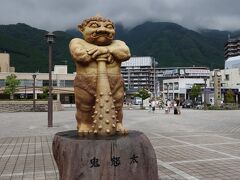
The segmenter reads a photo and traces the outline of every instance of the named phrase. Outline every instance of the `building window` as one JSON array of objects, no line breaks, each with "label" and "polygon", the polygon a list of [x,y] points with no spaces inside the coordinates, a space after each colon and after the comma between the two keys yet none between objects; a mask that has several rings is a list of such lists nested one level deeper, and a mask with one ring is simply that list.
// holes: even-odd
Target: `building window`
[{"label": "building window", "polygon": [[0,80],[0,87],[6,86],[5,85],[5,80]]},{"label": "building window", "polygon": [[179,88],[179,83],[177,82],[175,83],[174,84],[174,90],[178,90]]},{"label": "building window", "polygon": [[65,80],[65,87],[73,87],[73,80]]},{"label": "building window", "polygon": [[57,81],[55,80],[52,81],[52,86],[55,86],[53,87],[57,86]]},{"label": "building window", "polygon": [[49,85],[49,81],[47,80],[43,80],[43,86],[48,86]]},{"label": "building window", "polygon": [[29,87],[33,86],[33,80],[20,80],[20,86],[25,86]]},{"label": "building window", "polygon": [[225,80],[229,80],[229,74],[225,74]]}]

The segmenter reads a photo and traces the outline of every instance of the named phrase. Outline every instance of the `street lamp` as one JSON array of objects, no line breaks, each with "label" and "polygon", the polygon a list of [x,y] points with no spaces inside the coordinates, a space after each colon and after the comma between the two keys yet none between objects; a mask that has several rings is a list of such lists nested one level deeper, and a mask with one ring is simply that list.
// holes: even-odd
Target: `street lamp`
[{"label": "street lamp", "polygon": [[167,101],[169,98],[169,84],[167,84]]},{"label": "street lamp", "polygon": [[52,89],[52,44],[54,43],[55,35],[53,33],[49,32],[49,33],[45,35],[45,36],[47,40],[47,42],[49,46],[49,69],[48,67],[49,73],[49,87],[48,104],[48,127],[52,127],[53,125],[53,106]]},{"label": "street lamp", "polygon": [[155,86],[156,82],[156,78],[155,65],[155,58],[153,58],[154,68],[154,102],[156,99],[156,84]]},{"label": "street lamp", "polygon": [[204,80],[204,110],[207,110],[207,102],[206,91],[207,83],[206,85],[207,77],[205,77]]},{"label": "street lamp", "polygon": [[36,109],[36,105],[35,92],[35,88],[36,76],[38,75],[34,74],[32,75],[33,79],[33,109],[34,113]]}]

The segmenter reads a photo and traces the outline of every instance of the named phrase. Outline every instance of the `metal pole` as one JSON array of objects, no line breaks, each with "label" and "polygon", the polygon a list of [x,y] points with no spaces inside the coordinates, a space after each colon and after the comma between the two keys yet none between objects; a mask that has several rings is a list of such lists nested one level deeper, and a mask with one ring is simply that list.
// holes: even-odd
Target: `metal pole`
[{"label": "metal pole", "polygon": [[128,91],[130,88],[130,82],[131,84],[130,77],[130,69],[128,69]]},{"label": "metal pole", "polygon": [[155,58],[153,58],[154,66],[154,100],[156,100],[156,86],[155,88],[156,84],[155,86],[156,82],[155,84],[156,80],[155,73]]},{"label": "metal pole", "polygon": [[34,113],[36,109],[36,105],[35,92],[35,83],[36,75],[33,75],[33,109]]},{"label": "metal pole", "polygon": [[53,125],[53,106],[52,102],[53,104],[52,91],[52,44],[50,41],[49,46],[49,89],[48,104],[48,127],[52,127]]},{"label": "metal pole", "polygon": [[204,79],[204,84],[205,82],[204,87],[204,110],[207,110],[207,103],[206,90],[207,84],[206,83],[207,79],[205,77]]},{"label": "metal pole", "polygon": [[167,84],[167,101],[169,98],[169,84]]},{"label": "metal pole", "polygon": [[26,88],[26,84],[25,87],[25,96],[24,94],[25,99],[27,99]]}]

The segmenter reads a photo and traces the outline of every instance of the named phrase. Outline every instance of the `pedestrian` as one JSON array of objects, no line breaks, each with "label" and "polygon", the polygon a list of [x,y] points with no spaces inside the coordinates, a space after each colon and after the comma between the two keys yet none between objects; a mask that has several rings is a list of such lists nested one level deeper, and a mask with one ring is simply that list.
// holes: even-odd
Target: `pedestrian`
[{"label": "pedestrian", "polygon": [[154,114],[156,103],[154,99],[151,103],[152,111]]},{"label": "pedestrian", "polygon": [[179,113],[176,113],[180,115],[181,114],[180,107],[180,99],[178,98],[176,99],[177,111]]},{"label": "pedestrian", "polygon": [[171,106],[171,102],[169,98],[167,101],[167,105],[168,113],[170,113]]},{"label": "pedestrian", "polygon": [[178,113],[177,108],[177,104],[175,99],[173,102],[174,112],[174,114],[177,115]]},{"label": "pedestrian", "polygon": [[149,101],[149,105],[148,112],[150,112],[152,108],[151,107],[151,101]]}]

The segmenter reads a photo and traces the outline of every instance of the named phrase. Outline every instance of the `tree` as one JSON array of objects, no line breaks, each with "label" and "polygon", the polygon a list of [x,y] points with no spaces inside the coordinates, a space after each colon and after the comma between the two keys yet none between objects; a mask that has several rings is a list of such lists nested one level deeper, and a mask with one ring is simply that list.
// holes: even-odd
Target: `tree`
[{"label": "tree", "polygon": [[234,103],[235,101],[234,96],[234,92],[230,89],[228,90],[227,91],[225,96],[226,100],[226,103]]},{"label": "tree", "polygon": [[150,94],[146,89],[142,88],[138,90],[134,95],[136,97],[140,97],[142,101],[141,104],[141,108],[143,108],[143,100],[148,99],[146,98],[150,97]]},{"label": "tree", "polygon": [[201,91],[201,86],[199,85],[194,84],[191,89],[191,93],[190,94],[192,101],[193,99],[193,101],[195,105],[196,98],[200,95]]},{"label": "tree", "polygon": [[47,86],[43,86],[45,87],[42,87],[42,92],[44,93],[40,94],[39,93],[39,98],[42,99],[47,99],[48,98],[49,88]]},{"label": "tree", "polygon": [[5,89],[4,92],[5,94],[9,94],[10,95],[10,99],[14,99],[14,93],[15,93],[17,89],[17,85],[18,87],[20,83],[20,80],[18,80],[16,75],[14,74],[12,74],[6,77],[5,85]]}]

